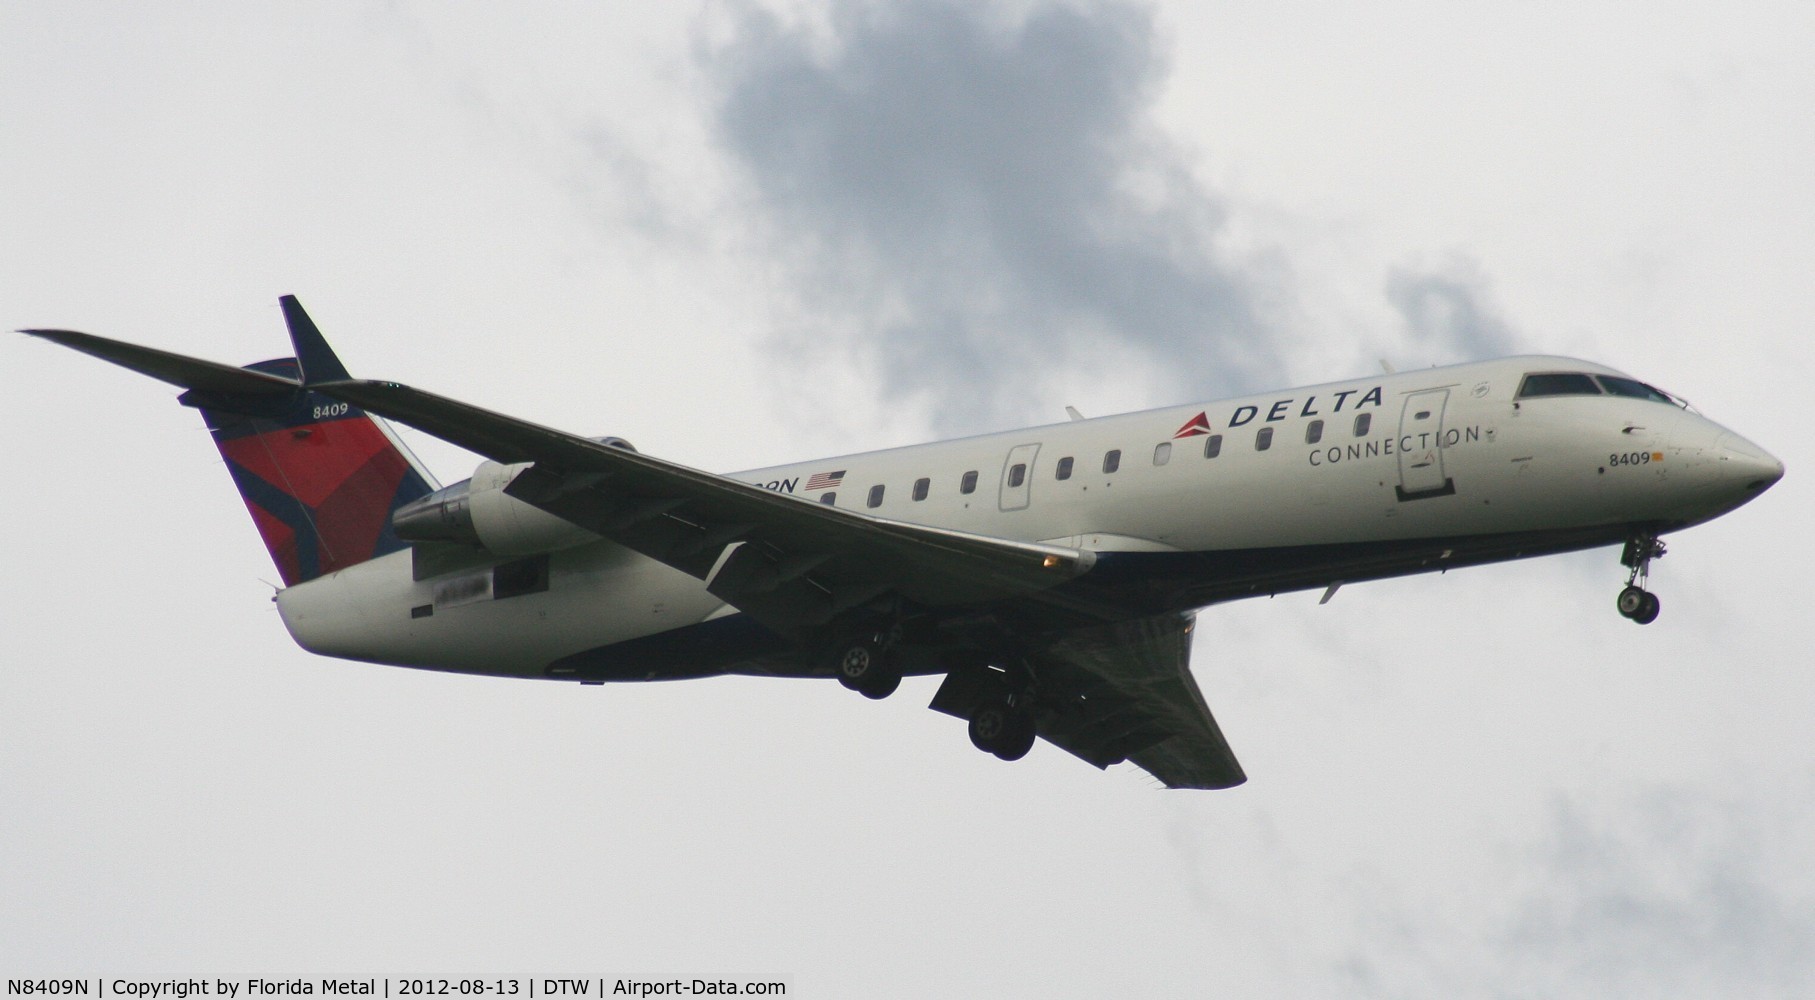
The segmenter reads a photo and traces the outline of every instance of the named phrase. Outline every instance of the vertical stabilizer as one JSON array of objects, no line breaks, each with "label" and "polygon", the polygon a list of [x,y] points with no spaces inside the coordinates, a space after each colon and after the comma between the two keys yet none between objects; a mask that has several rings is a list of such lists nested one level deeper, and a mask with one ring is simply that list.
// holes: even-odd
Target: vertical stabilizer
[{"label": "vertical stabilizer", "polygon": [[[431,484],[385,431],[360,408],[299,388],[286,399],[254,407],[218,394],[186,393],[181,400],[200,409],[223,459],[287,587],[407,547],[394,532],[390,516],[399,507],[431,492]],[[248,370],[300,380],[297,360],[281,359],[248,366]]]}]

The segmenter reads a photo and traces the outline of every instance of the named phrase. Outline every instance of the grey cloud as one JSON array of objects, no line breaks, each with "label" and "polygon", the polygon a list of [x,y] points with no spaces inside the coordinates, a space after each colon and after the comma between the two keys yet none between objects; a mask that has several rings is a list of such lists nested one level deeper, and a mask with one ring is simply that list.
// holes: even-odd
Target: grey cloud
[{"label": "grey cloud", "polygon": [[1519,340],[1506,323],[1497,317],[1488,303],[1487,281],[1471,260],[1457,258],[1436,270],[1397,268],[1389,273],[1385,289],[1388,300],[1399,311],[1411,336],[1412,346],[1433,363],[1476,360],[1513,354],[1521,350]]},{"label": "grey cloud", "polygon": [[1696,997],[1801,998],[1815,995],[1815,918],[1805,881],[1782,879],[1785,863],[1806,854],[1807,826],[1778,811],[1777,797],[1795,792],[1762,784],[1720,792],[1697,786],[1656,786],[1627,794],[1561,794],[1541,828],[1504,843],[1470,871],[1468,887],[1450,905],[1428,894],[1403,897],[1393,872],[1360,873],[1346,891],[1333,894],[1327,905],[1352,920],[1353,945],[1329,963],[1330,993],[1446,997]]},{"label": "grey cloud", "polygon": [[1773,843],[1767,832],[1782,828],[1760,822],[1760,802],[1725,802],[1714,796],[1660,788],[1616,809],[1563,799],[1556,808],[1553,828],[1537,859],[1544,876],[1538,889],[1519,903],[1504,943],[1528,967],[1547,968],[1560,979],[1603,984],[1602,995],[1702,995],[1698,985],[1721,986],[1722,995],[1805,997],[1815,981],[1815,917],[1791,887],[1773,882],[1771,855],[1787,845]]},{"label": "grey cloud", "polygon": [[715,129],[768,216],[765,244],[781,261],[809,309],[812,334],[865,360],[890,396],[928,399],[942,431],[977,430],[1020,418],[1041,374],[1105,349],[1168,389],[1207,393],[1251,385],[1279,375],[1278,355],[1256,316],[1260,290],[1215,247],[1223,216],[1221,200],[1194,180],[1150,120],[1150,106],[1163,73],[1152,15],[1133,5],[1037,5],[1022,19],[1008,19],[948,1],[877,5],[848,0],[832,6],[830,42],[756,9],[741,8],[728,41],[702,56],[722,96]]}]

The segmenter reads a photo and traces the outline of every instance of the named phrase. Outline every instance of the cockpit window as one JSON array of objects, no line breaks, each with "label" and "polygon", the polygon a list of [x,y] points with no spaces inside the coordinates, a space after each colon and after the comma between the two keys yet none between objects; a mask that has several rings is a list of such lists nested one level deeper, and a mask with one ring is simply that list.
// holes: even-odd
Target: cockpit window
[{"label": "cockpit window", "polygon": [[1667,394],[1651,386],[1633,379],[1615,376],[1599,375],[1597,379],[1606,392],[1612,395],[1643,399],[1675,405],[1675,401]]},{"label": "cockpit window", "polygon": [[1521,398],[1572,395],[1600,395],[1601,390],[1592,376],[1585,373],[1534,373],[1526,375],[1517,395]]}]

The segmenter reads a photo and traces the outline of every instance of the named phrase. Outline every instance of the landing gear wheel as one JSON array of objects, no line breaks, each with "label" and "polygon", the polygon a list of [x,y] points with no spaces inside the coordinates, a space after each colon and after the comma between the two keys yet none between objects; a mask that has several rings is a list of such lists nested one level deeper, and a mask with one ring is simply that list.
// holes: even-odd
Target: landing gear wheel
[{"label": "landing gear wheel", "polygon": [[894,660],[885,648],[873,640],[860,640],[841,647],[835,662],[836,672],[841,684],[872,699],[886,698],[900,686],[901,674]]},{"label": "landing gear wheel", "polygon": [[993,752],[995,756],[1004,761],[1014,761],[1025,757],[1031,750],[1036,740],[1036,729],[1031,716],[1024,713],[1015,713],[1012,717],[1012,723],[1009,732],[1005,733],[999,745]]},{"label": "landing gear wheel", "polygon": [[874,700],[886,699],[898,689],[902,679],[902,675],[885,664],[880,671],[871,671],[875,675],[858,686],[856,690],[865,697]]},{"label": "landing gear wheel", "polygon": [[1030,751],[1036,736],[1035,726],[1030,712],[1004,702],[991,701],[979,706],[972,714],[968,728],[971,740],[978,749],[1008,761],[1021,759]]},{"label": "landing gear wheel", "polygon": [[835,668],[840,681],[848,689],[859,690],[866,680],[872,678],[880,663],[882,652],[879,646],[872,641],[865,640],[851,643],[840,648],[836,655]]},{"label": "landing gear wheel", "polygon": [[1661,610],[1661,602],[1657,596],[1637,586],[1628,586],[1621,593],[1616,604],[1621,615],[1639,624],[1648,624],[1656,620]]},{"label": "landing gear wheel", "polygon": [[1004,703],[991,702],[977,707],[973,712],[969,720],[968,731],[971,741],[976,748],[985,752],[994,753],[997,744],[1008,727],[1009,707]]}]

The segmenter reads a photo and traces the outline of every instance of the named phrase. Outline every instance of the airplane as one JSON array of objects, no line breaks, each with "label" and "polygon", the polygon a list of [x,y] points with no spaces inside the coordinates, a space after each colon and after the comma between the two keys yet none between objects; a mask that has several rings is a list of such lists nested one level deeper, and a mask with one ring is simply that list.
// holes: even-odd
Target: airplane
[{"label": "airplane", "polygon": [[[21,330],[181,387],[180,403],[199,410],[285,584],[274,599],[293,640],[315,654],[405,667],[595,684],[737,675],[833,679],[871,699],[893,694],[904,676],[944,675],[929,707],[967,721],[973,745],[1006,761],[1022,758],[1041,738],[1100,768],[1130,761],[1169,788],[1229,788],[1247,780],[1190,671],[1191,632],[1200,609],[1235,599],[1322,588],[1324,602],[1345,584],[1615,545],[1629,574],[1615,604],[1623,617],[1647,625],[1661,612],[1647,579],[1667,535],[1747,504],[1782,478],[1783,463],[1674,396],[1606,366],[1551,355],[1511,357],[1087,419],[837,457],[721,475],[647,455],[620,438],[573,435],[390,381],[354,379],[293,295],[282,297],[294,355],[241,368],[62,329]],[[469,479],[440,487],[386,423],[403,423],[484,457]]]}]

